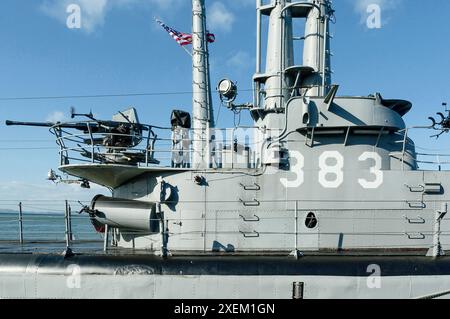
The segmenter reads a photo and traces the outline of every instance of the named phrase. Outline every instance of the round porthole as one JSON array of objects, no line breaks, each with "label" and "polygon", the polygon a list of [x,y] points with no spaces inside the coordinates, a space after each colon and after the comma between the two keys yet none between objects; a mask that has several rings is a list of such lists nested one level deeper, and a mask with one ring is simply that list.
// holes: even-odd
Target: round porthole
[{"label": "round porthole", "polygon": [[318,222],[316,216],[313,212],[309,212],[306,217],[305,222],[305,226],[310,229],[312,229],[316,227]]}]

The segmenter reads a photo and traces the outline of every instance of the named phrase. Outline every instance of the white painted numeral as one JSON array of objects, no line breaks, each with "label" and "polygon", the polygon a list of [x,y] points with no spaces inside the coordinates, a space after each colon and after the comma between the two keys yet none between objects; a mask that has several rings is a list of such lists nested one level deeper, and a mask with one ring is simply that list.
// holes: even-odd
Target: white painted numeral
[{"label": "white painted numeral", "polygon": [[[304,181],[304,174],[303,170],[304,166],[304,157],[300,152],[296,151],[289,151],[290,163],[290,172],[297,174],[295,179],[291,181],[286,178],[280,178],[280,182],[282,183],[285,188],[294,188],[298,187],[302,185]],[[291,160],[293,157],[295,160],[295,164],[293,164]]]},{"label": "white painted numeral", "polygon": [[[337,188],[341,186],[344,180],[344,158],[338,151],[325,151],[319,158],[319,181],[322,186],[326,188]],[[370,169],[370,173],[376,177],[372,182],[364,179],[358,179],[358,183],[365,189],[374,189],[380,187],[383,183],[382,158],[377,152],[365,152],[357,159],[360,161],[372,160],[376,163]],[[291,180],[287,178],[280,178],[280,181],[285,188],[296,188],[301,186],[304,182],[304,157],[299,151],[289,151],[289,157],[296,161],[290,161],[290,172],[296,175],[295,179]],[[337,162],[333,165],[329,164],[329,160]]]},{"label": "white painted numeral", "polygon": [[383,182],[383,171],[381,171],[382,165],[382,160],[379,154],[374,152],[365,152],[357,159],[360,161],[365,161],[369,159],[373,159],[375,161],[375,165],[374,166],[370,168],[370,173],[376,176],[375,180],[370,182],[364,179],[358,179],[359,184],[364,188],[367,189],[374,189],[380,187]]},{"label": "white painted numeral", "polygon": [[[319,165],[320,169],[319,176],[319,181],[322,186],[326,188],[338,188],[342,184],[344,179],[343,175],[344,159],[340,153],[336,151],[325,151],[319,158]],[[336,162],[336,164],[332,166],[328,165],[327,162],[330,159],[334,159]],[[326,179],[329,175],[333,176],[334,174],[335,178],[333,179]]]}]

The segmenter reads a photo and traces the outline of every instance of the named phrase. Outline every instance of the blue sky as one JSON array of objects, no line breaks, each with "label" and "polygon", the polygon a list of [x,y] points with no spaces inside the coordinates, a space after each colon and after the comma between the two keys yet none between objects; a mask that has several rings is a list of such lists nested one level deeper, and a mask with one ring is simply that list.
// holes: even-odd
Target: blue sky
[{"label": "blue sky", "polygon": [[[100,189],[87,192],[75,186],[56,186],[44,180],[48,169],[58,167],[58,157],[54,142],[46,129],[7,127],[3,124],[6,119],[38,121],[68,117],[69,106],[75,106],[79,112],[91,110],[100,117],[109,118],[117,111],[130,106],[136,107],[143,122],[167,126],[172,108],[191,110],[191,98],[189,94],[165,96],[117,97],[97,99],[1,100],[10,97],[24,97],[161,92],[185,92],[191,90],[191,58],[153,21],[153,17],[159,17],[167,24],[181,31],[189,31],[191,26],[190,0],[2,0],[0,15],[0,200],[33,200],[88,199]],[[332,26],[333,40],[333,83],[341,84],[340,95],[366,95],[380,91],[385,98],[403,98],[413,101],[414,109],[404,118],[409,126],[426,124],[428,116],[440,110],[442,101],[450,101],[449,81],[450,67],[450,27],[446,21],[450,6],[449,0],[334,0],[338,24]],[[236,81],[241,89],[251,89],[251,77],[254,71],[255,17],[253,0],[207,0],[210,30],[216,34],[217,41],[210,46],[212,81],[214,85],[224,76]],[[67,29],[65,8],[71,3],[81,4],[83,26],[80,30]],[[365,24],[366,14],[365,9],[369,3],[378,3],[382,10],[382,28],[369,30]],[[423,132],[415,136],[417,145],[450,153],[447,135],[436,142]],[[232,116],[222,109],[219,126],[224,127],[232,125]],[[239,96],[240,101],[247,102],[252,97],[244,90]],[[36,150],[11,150],[12,147],[25,148],[29,146],[44,149]],[[215,96],[216,113],[220,103]],[[296,29],[296,35],[300,35],[302,30]],[[296,55],[298,64],[301,57]]]}]

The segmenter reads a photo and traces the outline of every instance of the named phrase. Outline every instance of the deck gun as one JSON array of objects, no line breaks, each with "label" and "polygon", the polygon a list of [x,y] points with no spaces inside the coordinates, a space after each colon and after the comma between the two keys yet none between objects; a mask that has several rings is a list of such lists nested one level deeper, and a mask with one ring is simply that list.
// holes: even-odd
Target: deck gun
[{"label": "deck gun", "polygon": [[[12,121],[8,120],[4,123],[8,126],[19,126],[42,127],[47,127],[55,131],[67,129],[73,129],[81,131],[87,136],[92,134],[96,134],[97,138],[87,138],[83,140],[84,144],[90,145],[90,144],[114,147],[132,148],[138,145],[142,140],[142,132],[151,130],[148,126],[139,123],[136,110],[132,108],[125,110],[114,115],[112,120],[99,120],[95,118],[91,112],[88,114],[77,114],[73,108],[71,108],[71,118],[80,117],[85,117],[89,120],[80,122],[32,122]],[[103,137],[98,138],[99,134]]]}]

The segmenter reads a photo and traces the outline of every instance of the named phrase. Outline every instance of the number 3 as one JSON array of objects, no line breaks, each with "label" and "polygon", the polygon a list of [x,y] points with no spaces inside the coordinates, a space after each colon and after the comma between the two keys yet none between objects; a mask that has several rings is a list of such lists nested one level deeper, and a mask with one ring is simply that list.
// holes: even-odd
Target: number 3
[{"label": "number 3", "polygon": [[381,170],[382,164],[382,160],[379,154],[378,154],[374,152],[365,152],[357,159],[360,161],[365,161],[369,159],[373,159],[375,161],[375,165],[374,166],[370,168],[370,173],[376,176],[375,180],[371,182],[368,181],[364,179],[358,179],[359,184],[364,188],[367,189],[374,189],[379,187],[383,182],[383,173]]},{"label": "number 3", "polygon": [[286,178],[280,178],[280,181],[285,188],[294,188],[298,187],[302,185],[304,181],[304,174],[303,170],[304,166],[304,158],[302,154],[300,152],[296,151],[289,151],[289,155],[291,158],[295,158],[296,161],[294,165],[291,164],[291,168],[290,171],[296,174],[296,176],[295,180],[290,181]]}]

